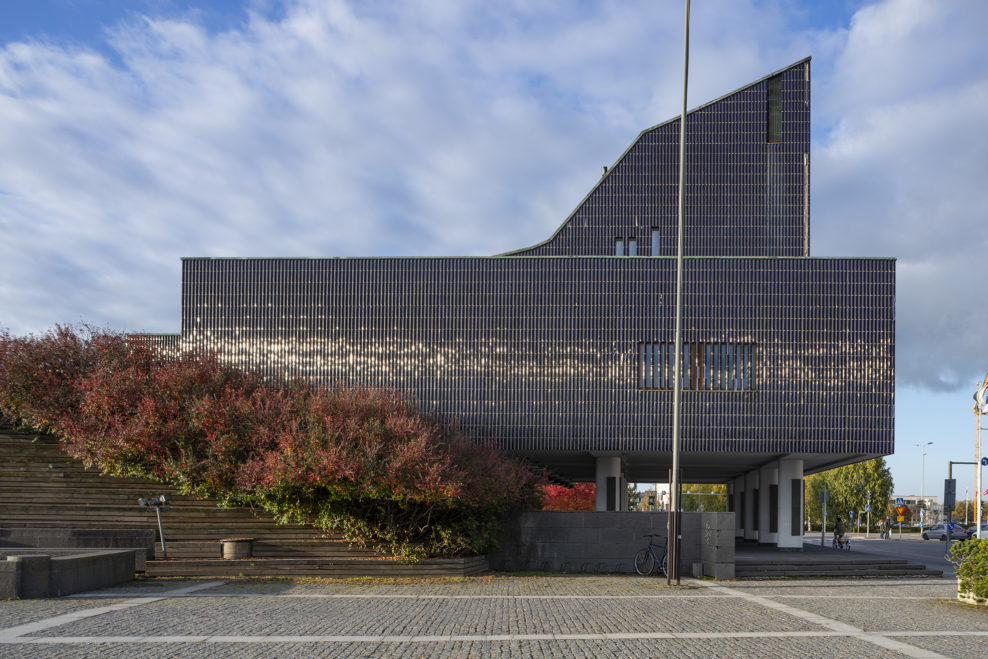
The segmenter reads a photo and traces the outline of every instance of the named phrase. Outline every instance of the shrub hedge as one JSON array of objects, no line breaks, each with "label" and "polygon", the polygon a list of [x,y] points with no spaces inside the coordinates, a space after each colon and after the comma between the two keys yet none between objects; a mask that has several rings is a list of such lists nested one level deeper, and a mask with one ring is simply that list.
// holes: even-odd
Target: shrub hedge
[{"label": "shrub hedge", "polygon": [[958,578],[960,591],[970,593],[978,601],[988,600],[988,538],[982,539],[973,538],[966,541],[954,543],[950,548],[951,561],[956,567],[956,574]]},{"label": "shrub hedge", "polygon": [[280,522],[308,523],[362,545],[374,545],[409,559],[482,553],[493,547],[501,517],[512,509],[537,505],[543,477],[490,444],[475,444],[455,428],[420,412],[409,398],[393,390],[343,384],[324,388],[302,380],[272,381],[222,363],[215,355],[190,353],[167,357],[148,346],[109,331],[59,326],[45,334],[20,337],[0,332],[0,413],[21,426],[56,435],[67,453],[112,475],[146,477],[178,486],[184,492],[217,498],[229,505],[258,506],[273,513]]}]

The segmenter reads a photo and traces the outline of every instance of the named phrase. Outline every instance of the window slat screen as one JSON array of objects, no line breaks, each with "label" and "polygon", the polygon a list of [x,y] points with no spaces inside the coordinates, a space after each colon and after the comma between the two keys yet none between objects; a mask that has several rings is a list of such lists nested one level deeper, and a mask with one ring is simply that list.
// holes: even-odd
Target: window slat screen
[{"label": "window slat screen", "polygon": [[[681,365],[682,385],[683,390],[734,391],[746,391],[755,389],[755,344],[702,342],[689,342],[682,345]],[[674,342],[640,342],[639,347],[639,388],[647,390],[665,390],[674,388]]]}]

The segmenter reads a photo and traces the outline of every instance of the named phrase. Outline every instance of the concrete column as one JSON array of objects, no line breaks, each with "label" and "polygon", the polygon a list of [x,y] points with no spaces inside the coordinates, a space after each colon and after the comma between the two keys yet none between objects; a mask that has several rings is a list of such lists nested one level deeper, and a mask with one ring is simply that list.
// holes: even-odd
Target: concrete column
[{"label": "concrete column", "polygon": [[757,502],[754,497],[754,490],[758,488],[759,480],[759,473],[756,469],[745,474],[744,500],[745,513],[744,526],[744,540],[758,540],[758,532],[754,525],[755,513]]},{"label": "concrete column", "polygon": [[732,481],[733,485],[733,494],[735,517],[735,537],[743,538],[745,533],[745,520],[742,516],[743,500],[745,489],[745,480],[744,475],[736,478]]},{"label": "concrete column", "polygon": [[759,542],[763,544],[775,544],[778,540],[779,512],[779,473],[778,462],[773,462],[761,467],[759,471],[759,518],[760,522],[759,529]]},{"label": "concrete column", "polygon": [[779,461],[779,529],[777,546],[782,548],[802,550],[803,518],[803,499],[804,489],[802,480],[803,474],[803,460],[794,458],[784,458]]},{"label": "concrete column", "polygon": [[[595,510],[599,511],[616,510],[627,510],[626,493],[622,497],[622,489],[626,490],[623,484],[622,471],[622,460],[620,456],[596,456],[596,489]],[[611,505],[608,507],[608,488],[609,484],[611,488]]]}]

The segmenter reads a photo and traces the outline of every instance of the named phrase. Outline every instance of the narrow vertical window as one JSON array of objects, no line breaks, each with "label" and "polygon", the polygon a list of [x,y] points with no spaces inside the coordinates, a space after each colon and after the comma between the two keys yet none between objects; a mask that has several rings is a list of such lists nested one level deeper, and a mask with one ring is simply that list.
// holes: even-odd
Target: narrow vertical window
[{"label": "narrow vertical window", "polygon": [[624,239],[618,236],[615,240],[615,256],[624,256]]},{"label": "narrow vertical window", "polygon": [[658,256],[660,252],[661,240],[659,230],[657,227],[652,227],[651,232],[651,256]]},{"label": "narrow vertical window", "polygon": [[628,256],[637,256],[637,244],[636,238],[632,237],[628,239]]},{"label": "narrow vertical window", "polygon": [[767,81],[767,142],[772,143],[782,142],[781,90],[781,76],[774,76]]}]

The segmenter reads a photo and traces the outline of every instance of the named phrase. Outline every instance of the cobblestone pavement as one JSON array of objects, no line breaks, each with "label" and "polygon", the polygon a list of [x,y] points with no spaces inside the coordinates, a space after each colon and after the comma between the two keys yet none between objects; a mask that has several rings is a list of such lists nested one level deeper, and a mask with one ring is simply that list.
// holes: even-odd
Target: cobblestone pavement
[{"label": "cobblestone pavement", "polygon": [[527,656],[546,657],[760,657],[825,656],[860,657],[988,657],[988,611],[954,603],[955,580],[940,579],[719,582],[688,580],[680,587],[667,587],[662,579],[621,576],[488,576],[445,580],[151,580],[67,598],[0,602],[0,657],[411,657],[434,656],[471,657]]}]

